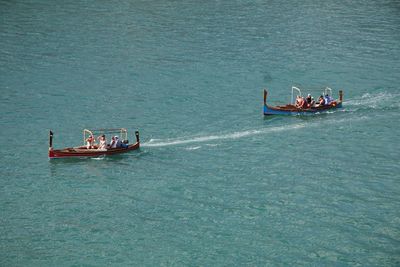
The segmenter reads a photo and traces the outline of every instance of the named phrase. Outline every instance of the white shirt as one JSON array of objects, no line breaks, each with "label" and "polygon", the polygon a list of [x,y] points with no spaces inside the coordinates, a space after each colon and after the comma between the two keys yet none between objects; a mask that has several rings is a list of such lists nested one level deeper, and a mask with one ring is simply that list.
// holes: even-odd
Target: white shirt
[{"label": "white shirt", "polygon": [[110,148],[116,148],[117,146],[117,140],[114,139],[111,143],[110,146]]},{"label": "white shirt", "polygon": [[107,145],[106,147],[106,140],[100,140],[98,149],[106,149]]}]

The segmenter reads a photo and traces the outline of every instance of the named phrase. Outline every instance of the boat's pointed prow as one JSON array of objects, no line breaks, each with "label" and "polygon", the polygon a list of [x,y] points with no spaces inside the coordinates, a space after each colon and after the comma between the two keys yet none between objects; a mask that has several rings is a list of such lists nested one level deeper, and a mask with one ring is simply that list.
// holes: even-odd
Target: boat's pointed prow
[{"label": "boat's pointed prow", "polygon": [[49,134],[49,148],[53,148],[52,147],[53,133],[50,129]]},{"label": "boat's pointed prow", "polygon": [[51,158],[54,156],[53,153],[53,145],[52,147],[53,139],[53,133],[50,129],[49,134],[49,151],[48,155],[50,159]]},{"label": "boat's pointed prow", "polygon": [[138,144],[140,144],[139,131],[135,131],[136,140]]},{"label": "boat's pointed prow", "polygon": [[264,89],[264,105],[266,105],[267,96],[268,94],[267,89]]}]

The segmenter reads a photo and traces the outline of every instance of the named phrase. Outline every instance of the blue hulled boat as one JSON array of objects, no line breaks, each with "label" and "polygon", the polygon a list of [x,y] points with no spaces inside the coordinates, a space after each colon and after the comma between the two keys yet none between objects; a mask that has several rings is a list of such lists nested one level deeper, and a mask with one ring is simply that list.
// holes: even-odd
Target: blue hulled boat
[{"label": "blue hulled boat", "polygon": [[341,89],[339,92],[339,99],[335,100],[330,97],[332,93],[332,89],[328,87],[323,91],[323,96],[330,100],[324,100],[323,104],[316,103],[312,103],[307,105],[299,105],[295,103],[294,96],[294,92],[296,91],[298,97],[302,98],[301,91],[299,88],[293,86],[292,89],[291,103],[281,106],[271,106],[266,103],[267,99],[268,92],[265,88],[264,93],[264,105],[263,112],[265,116],[272,115],[308,115],[317,114],[342,107],[343,96],[343,92]]}]

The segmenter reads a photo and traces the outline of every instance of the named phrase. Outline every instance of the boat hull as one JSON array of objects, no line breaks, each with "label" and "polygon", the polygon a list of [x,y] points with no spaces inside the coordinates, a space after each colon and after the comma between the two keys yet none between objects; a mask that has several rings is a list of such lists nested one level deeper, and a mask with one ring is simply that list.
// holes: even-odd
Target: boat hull
[{"label": "boat hull", "polygon": [[49,159],[66,158],[78,158],[95,157],[113,155],[125,153],[135,150],[140,149],[140,143],[139,142],[129,145],[128,147],[124,148],[99,149],[88,149],[85,147],[76,147],[60,149],[55,149],[49,148]]},{"label": "boat hull", "polygon": [[274,115],[312,115],[321,113],[337,109],[342,107],[342,103],[341,102],[337,103],[338,104],[313,108],[305,109],[300,109],[295,107],[291,105],[283,106],[270,106],[266,104],[264,106],[263,112],[265,116]]}]

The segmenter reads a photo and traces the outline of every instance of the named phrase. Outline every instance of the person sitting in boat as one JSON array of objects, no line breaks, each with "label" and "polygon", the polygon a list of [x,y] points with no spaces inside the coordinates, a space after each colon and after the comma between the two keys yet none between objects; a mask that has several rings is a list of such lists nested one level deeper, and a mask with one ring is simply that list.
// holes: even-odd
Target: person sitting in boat
[{"label": "person sitting in boat", "polygon": [[110,144],[109,143],[109,148],[116,148],[116,145],[117,143],[115,139],[115,136],[112,136],[111,138],[112,140]]},{"label": "person sitting in boat", "polygon": [[307,102],[305,98],[300,96],[299,95],[297,106],[295,107],[305,109],[307,108]]},{"label": "person sitting in boat", "polygon": [[303,108],[305,105],[305,101],[303,97],[299,96],[296,97],[296,102],[295,104],[296,108]]},{"label": "person sitting in boat", "polygon": [[114,136],[113,135],[112,140],[110,144],[110,148],[118,148],[122,147],[122,142],[120,141],[118,136]]},{"label": "person sitting in boat", "polygon": [[314,98],[310,95],[312,94],[308,94],[306,98],[306,102],[307,108],[309,108],[313,106],[314,106],[315,103]]},{"label": "person sitting in boat", "polygon": [[300,101],[300,97],[298,94],[296,97],[295,106],[298,107],[299,107]]},{"label": "person sitting in boat", "polygon": [[325,104],[325,100],[322,94],[319,98],[319,103],[315,105],[317,106],[315,107],[324,106]]},{"label": "person sitting in boat", "polygon": [[325,101],[325,105],[329,105],[333,100],[333,98],[327,94],[326,94],[324,99]]},{"label": "person sitting in boat", "polygon": [[123,148],[127,148],[130,146],[128,144],[122,141],[121,140],[120,147]]},{"label": "person sitting in boat", "polygon": [[124,147],[122,146],[123,144],[121,140],[120,140],[118,136],[115,136],[116,142],[116,147],[119,148]]},{"label": "person sitting in boat", "polygon": [[[117,147],[123,148],[127,148],[129,147],[128,142],[128,140],[118,140]],[[118,136],[117,137],[118,139]]]},{"label": "person sitting in boat", "polygon": [[86,142],[87,146],[86,144],[87,149],[93,149],[94,147],[94,145],[95,139],[93,135],[90,135],[86,140]]},{"label": "person sitting in boat", "polygon": [[311,107],[315,107],[316,102],[315,101],[313,97],[311,99]]},{"label": "person sitting in boat", "polygon": [[98,137],[99,143],[98,149],[107,149],[107,143],[105,135],[104,134]]}]

